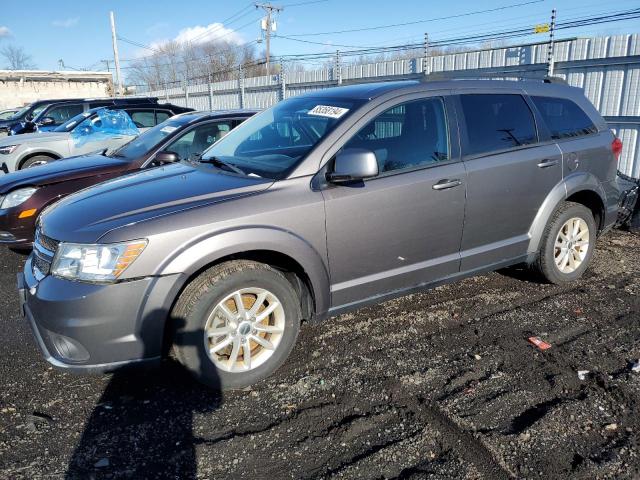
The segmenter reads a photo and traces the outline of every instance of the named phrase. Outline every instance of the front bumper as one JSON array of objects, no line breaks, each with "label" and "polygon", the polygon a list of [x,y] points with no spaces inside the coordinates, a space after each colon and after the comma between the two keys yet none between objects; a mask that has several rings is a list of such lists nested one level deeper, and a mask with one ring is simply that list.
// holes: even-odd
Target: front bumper
[{"label": "front bumper", "polygon": [[31,271],[32,254],[26,262],[24,272],[18,275],[18,287],[23,313],[33,330],[35,338],[46,360],[56,367],[72,372],[95,373],[110,372],[132,364],[156,362],[162,357],[165,326],[174,296],[177,292],[179,275],[146,278],[112,284],[93,284],[70,281],[47,275],[38,282]]}]

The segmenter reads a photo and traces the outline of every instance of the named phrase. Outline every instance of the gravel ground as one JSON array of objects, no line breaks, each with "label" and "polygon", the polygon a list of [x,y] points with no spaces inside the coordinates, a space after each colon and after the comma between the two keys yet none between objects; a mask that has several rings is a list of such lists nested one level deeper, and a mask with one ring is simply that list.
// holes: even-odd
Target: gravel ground
[{"label": "gravel ground", "polygon": [[[0,479],[37,478],[479,478],[639,478],[640,374],[631,372],[632,362],[640,357],[640,236],[615,231],[599,241],[594,264],[582,281],[565,287],[540,284],[518,270],[489,274],[347,314],[318,325],[304,325],[293,355],[271,379],[245,391],[218,395],[195,384],[169,359],[161,369],[118,373],[111,376],[84,377],[58,372],[42,361],[26,324],[20,317],[13,283],[25,257],[6,252],[0,253]],[[553,346],[544,352],[526,342],[534,334]]]}]

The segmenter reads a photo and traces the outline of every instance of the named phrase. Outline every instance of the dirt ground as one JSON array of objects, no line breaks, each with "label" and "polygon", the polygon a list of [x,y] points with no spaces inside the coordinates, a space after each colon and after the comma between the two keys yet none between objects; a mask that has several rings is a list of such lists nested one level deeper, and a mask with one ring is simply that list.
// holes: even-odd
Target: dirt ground
[{"label": "dirt ground", "polygon": [[[272,378],[248,390],[221,395],[198,386],[171,360],[157,370],[123,372],[110,376],[82,377],[55,371],[41,359],[26,323],[19,317],[14,278],[25,258],[3,251],[0,258],[0,479],[71,478],[359,478],[638,478],[640,474],[640,374],[631,370],[632,362],[640,358],[640,236],[615,231],[599,241],[594,264],[582,281],[563,288],[539,283],[518,270],[489,274],[368,308],[315,325],[304,325],[293,355]],[[544,352],[526,341],[535,334],[553,346]]]}]

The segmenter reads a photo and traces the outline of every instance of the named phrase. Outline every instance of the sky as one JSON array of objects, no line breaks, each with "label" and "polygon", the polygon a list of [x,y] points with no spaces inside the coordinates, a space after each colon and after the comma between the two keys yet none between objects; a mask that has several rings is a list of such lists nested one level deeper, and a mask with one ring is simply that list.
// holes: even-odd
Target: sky
[{"label": "sky", "polygon": [[[6,2],[0,15],[0,47],[11,44],[24,48],[38,68],[48,70],[59,69],[59,60],[63,61],[66,69],[106,70],[105,60],[113,61],[109,15],[109,11],[114,11],[118,35],[140,45],[152,48],[168,40],[195,41],[215,37],[238,44],[252,42],[260,38],[260,19],[264,13],[245,0],[98,0],[82,1],[60,0],[31,0],[25,4],[18,2]],[[618,0],[614,2],[587,0],[500,0],[441,2],[418,0],[283,0],[272,4],[285,7],[277,16],[277,31],[272,43],[272,55],[325,52],[362,46],[371,47],[422,42],[426,31],[432,40],[443,40],[470,34],[525,27],[548,22],[552,9],[556,8],[559,22],[577,18],[640,7],[640,0]],[[558,32],[557,37],[567,37],[640,32],[640,18],[616,23],[592,26]],[[125,75],[129,60],[152,53],[150,49],[119,41],[120,56]],[[544,41],[548,36],[540,34],[516,40],[517,42]],[[322,33],[354,29],[362,30],[342,33]],[[390,24],[413,22],[409,25],[386,27]],[[476,13],[487,9],[496,9],[492,12]],[[256,44],[260,52],[265,44]]]}]

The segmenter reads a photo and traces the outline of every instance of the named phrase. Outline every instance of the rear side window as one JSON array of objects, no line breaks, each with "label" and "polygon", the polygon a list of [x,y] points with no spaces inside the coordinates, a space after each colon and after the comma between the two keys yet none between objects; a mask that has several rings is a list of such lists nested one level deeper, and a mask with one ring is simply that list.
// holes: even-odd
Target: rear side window
[{"label": "rear side window", "polygon": [[561,98],[543,97],[530,97],[540,112],[551,133],[552,139],[556,140],[561,139],[582,136],[597,133],[597,128],[588,116],[577,104],[570,100]]},{"label": "rear side window", "polygon": [[156,112],[156,124],[162,123],[166,120],[171,117],[170,113],[166,111],[162,111],[158,110]]},{"label": "rear side window", "polygon": [[475,155],[532,144],[537,141],[536,127],[533,115],[522,95],[512,94],[464,94],[460,97],[467,128],[468,144],[465,149],[465,155]]},{"label": "rear side window", "polygon": [[155,120],[155,114],[154,110],[135,110],[133,111],[129,111],[130,116],[136,127],[141,128],[148,128],[152,127],[156,125]]}]

